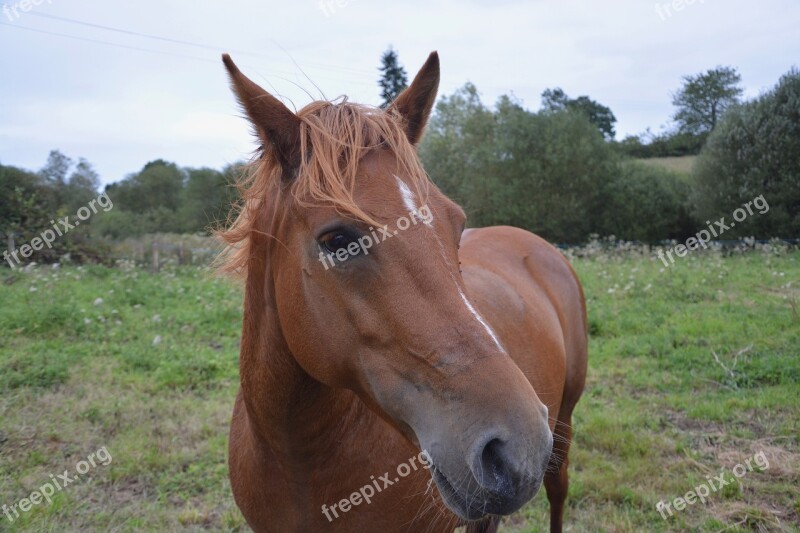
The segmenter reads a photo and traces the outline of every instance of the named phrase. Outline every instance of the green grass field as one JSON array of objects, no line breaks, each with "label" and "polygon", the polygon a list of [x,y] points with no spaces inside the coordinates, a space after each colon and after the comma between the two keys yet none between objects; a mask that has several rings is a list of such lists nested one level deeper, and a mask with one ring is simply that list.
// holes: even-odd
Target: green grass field
[{"label": "green grass field", "polygon": [[663,167],[677,172],[682,174],[689,175],[692,173],[697,156],[689,155],[691,156],[669,157],[661,157],[642,159],[637,160],[647,165]]},{"label": "green grass field", "polygon": [[[589,251],[573,260],[586,288],[591,328],[590,367],[586,392],[576,410],[567,527],[569,531],[800,531],[800,448],[797,435],[800,416],[800,252],[772,248],[724,257],[718,253],[694,254],[667,268],[650,254],[636,250]],[[196,267],[168,268],[156,275],[137,269],[39,267],[27,272],[0,270],[0,505],[12,506],[51,479],[104,446],[113,459],[108,466],[99,465],[13,522],[0,513],[0,531],[61,531],[248,530],[231,498],[226,469],[227,427],[237,383],[238,340],[241,320],[240,287]],[[664,521],[654,504],[680,497],[723,469],[731,479],[731,468],[761,452],[770,461],[767,470],[756,469]],[[529,507],[504,523],[503,531],[547,532],[547,506],[543,491]]]}]

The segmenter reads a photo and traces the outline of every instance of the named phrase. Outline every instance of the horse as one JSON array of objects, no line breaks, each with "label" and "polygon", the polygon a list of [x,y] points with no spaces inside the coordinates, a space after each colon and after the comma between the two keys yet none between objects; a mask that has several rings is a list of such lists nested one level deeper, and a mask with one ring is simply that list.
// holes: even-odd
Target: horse
[{"label": "horse", "polygon": [[345,98],[316,101],[295,112],[244,75],[227,54],[222,55],[231,86],[261,146],[241,179],[239,207],[220,234],[226,245],[220,269],[241,277],[245,289],[240,353],[240,385],[230,425],[228,467],[234,500],[251,528],[257,532],[332,531],[451,531],[464,525],[469,532],[495,532],[502,517],[515,512],[535,496],[543,482],[550,502],[550,531],[560,532],[567,489],[572,412],[583,390],[587,363],[587,317],[581,282],[564,256],[544,239],[516,227],[466,228],[466,213],[435,186],[425,171],[416,152],[433,107],[440,79],[439,56],[433,51],[410,85],[384,109],[350,102]]}]

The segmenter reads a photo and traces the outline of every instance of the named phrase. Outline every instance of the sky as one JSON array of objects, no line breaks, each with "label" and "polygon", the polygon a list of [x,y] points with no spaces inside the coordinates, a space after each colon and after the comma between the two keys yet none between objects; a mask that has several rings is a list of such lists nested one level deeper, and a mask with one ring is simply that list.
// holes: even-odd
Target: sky
[{"label": "sky", "polygon": [[432,50],[439,51],[442,71],[440,95],[449,95],[469,81],[475,84],[489,107],[503,94],[513,94],[531,111],[540,108],[540,95],[546,88],[561,87],[571,97],[586,95],[611,108],[617,118],[617,137],[668,127],[673,110],[670,97],[680,88],[682,77],[726,64],[739,70],[747,99],[769,90],[793,66],[800,67],[800,0],[609,0],[604,2],[567,0],[409,0],[389,2],[376,0],[215,1],[159,0],[128,2],[45,0],[0,0],[0,163],[38,171],[52,148],[91,162],[107,185],[141,169],[147,161],[162,158],[186,167],[218,167],[249,158],[255,145],[228,86],[220,54],[228,51],[245,74],[298,110],[313,99],[348,96],[351,101],[377,105],[381,102],[378,85],[380,56],[391,44],[411,78]]}]

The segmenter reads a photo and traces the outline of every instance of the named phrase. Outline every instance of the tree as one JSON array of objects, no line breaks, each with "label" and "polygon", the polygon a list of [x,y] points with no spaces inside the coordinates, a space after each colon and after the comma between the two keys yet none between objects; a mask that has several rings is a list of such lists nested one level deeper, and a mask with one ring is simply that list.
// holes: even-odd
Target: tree
[{"label": "tree", "polygon": [[[634,160],[622,160],[610,180],[606,185],[606,195],[603,207],[603,216],[596,219],[597,233],[615,236],[622,239],[649,242],[655,242],[667,239],[681,240],[694,233],[698,225],[691,215],[689,203],[690,187],[688,180],[678,173],[668,169]],[[658,216],[651,215],[658,212]]]},{"label": "tree", "polygon": [[0,165],[0,233],[5,237],[5,243],[0,243],[0,250],[5,247],[9,253],[13,252],[17,247],[20,238],[25,242],[31,235],[35,235],[48,225],[51,213],[54,208],[53,197],[42,182],[41,176],[13,167]]},{"label": "tree", "polygon": [[126,211],[137,215],[135,227],[117,227],[117,221],[127,223],[128,218],[122,214],[107,218],[108,225],[104,223],[101,227],[104,234],[123,236],[139,235],[154,232],[181,232],[182,228],[180,209],[186,178],[186,170],[179,168],[176,164],[160,159],[146,164],[139,173],[130,175],[121,181],[107,186],[106,191],[117,207],[115,211]]},{"label": "tree", "polygon": [[495,126],[493,113],[483,105],[476,87],[470,82],[452,95],[442,97],[437,104],[420,147],[420,154],[426,169],[435,182],[446,194],[465,208],[473,225],[492,225],[497,214],[492,206],[498,202],[492,196],[500,190],[493,182],[497,175],[496,168],[497,159],[493,145]]},{"label": "tree", "polygon": [[407,86],[407,74],[404,68],[399,65],[397,53],[391,47],[381,56],[381,66],[379,69],[381,73],[381,78],[378,83],[381,88],[381,96],[383,99],[382,108],[386,108]]},{"label": "tree", "polygon": [[506,96],[500,98],[493,110],[482,105],[475,86],[468,84],[453,95],[441,98],[420,148],[420,155],[431,178],[444,192],[463,205],[469,217],[470,226],[507,224],[529,229],[557,242],[580,242],[598,227],[604,203],[604,189],[614,176],[616,159],[611,147],[581,112],[569,109],[559,112],[534,113],[524,109],[518,101]]},{"label": "tree", "polygon": [[504,203],[497,207],[512,215],[506,223],[531,230],[556,243],[579,243],[596,230],[603,215],[605,188],[613,177],[616,158],[610,146],[581,112],[569,109],[558,113],[532,113],[501,99],[497,107],[498,132],[496,141],[502,161],[500,167],[501,186],[505,189]]},{"label": "tree", "polygon": [[158,207],[163,207],[172,211],[177,211],[181,204],[181,194],[185,181],[185,172],[172,163],[159,159],[146,164],[139,173],[130,175],[120,182],[108,186],[107,191],[112,199],[125,206],[126,210],[141,214]]},{"label": "tree", "polygon": [[[699,220],[717,220],[724,215],[728,224],[736,217],[736,225],[726,232],[726,236],[785,237],[796,238],[800,233],[800,70],[791,69],[772,90],[752,101],[731,108],[711,134],[695,166],[694,206]],[[746,219],[734,212],[749,202],[756,205],[749,205]]]},{"label": "tree", "polygon": [[80,158],[78,163],[70,176],[65,188],[63,200],[65,206],[69,212],[74,212],[82,206],[87,204],[90,200],[97,196],[97,192],[100,185],[100,180],[98,175],[89,162],[83,158]]},{"label": "tree", "polygon": [[63,187],[66,183],[67,177],[69,170],[72,165],[72,160],[58,150],[52,150],[49,154],[47,162],[40,172],[47,182],[57,187]]},{"label": "tree", "polygon": [[682,133],[678,131],[667,131],[657,134],[652,134],[649,130],[639,135],[630,135],[626,137],[616,145],[621,153],[630,157],[639,158],[670,157],[679,157],[699,154],[706,139],[706,135],[695,135],[688,133]]},{"label": "tree", "polygon": [[714,130],[720,118],[728,108],[737,103],[743,91],[739,84],[742,78],[735,68],[721,66],[703,73],[683,77],[684,85],[673,97],[673,105],[678,108],[672,118],[678,123],[679,132],[697,135],[705,135]]},{"label": "tree", "polygon": [[235,191],[229,178],[228,168],[222,171],[208,168],[200,168],[198,169],[187,169],[188,178],[186,186],[183,192],[182,204],[180,210],[180,215],[183,232],[190,232],[206,231],[211,227],[225,221],[227,215],[231,205],[235,198]]},{"label": "tree", "polygon": [[595,125],[603,135],[606,140],[612,140],[615,135],[614,125],[617,120],[612,111],[607,107],[591,99],[587,96],[580,96],[575,99],[570,99],[560,87],[553,89],[546,89],[542,94],[542,105],[544,110],[548,112],[556,112],[566,110],[571,110],[579,112],[585,115],[591,123]]},{"label": "tree", "polygon": [[541,96],[543,109],[549,111],[556,111],[565,110],[569,102],[569,98],[561,88],[556,87],[555,89],[546,89]]},{"label": "tree", "polygon": [[58,207],[63,204],[67,195],[67,177],[73,162],[69,157],[57,150],[51,150],[45,165],[38,173],[45,179],[45,184],[49,186],[55,196]]}]

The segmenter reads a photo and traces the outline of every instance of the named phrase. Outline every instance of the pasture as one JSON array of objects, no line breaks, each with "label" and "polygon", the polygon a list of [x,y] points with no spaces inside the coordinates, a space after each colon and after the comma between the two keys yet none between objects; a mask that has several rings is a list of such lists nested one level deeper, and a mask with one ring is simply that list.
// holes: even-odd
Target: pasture
[{"label": "pasture", "polygon": [[[725,255],[718,252],[694,253],[667,268],[650,251],[623,245],[607,248],[597,243],[568,253],[585,287],[591,338],[587,388],[575,412],[575,435],[570,464],[571,483],[565,522],[569,531],[800,531],[800,448],[797,435],[800,423],[800,251],[774,246]],[[40,266],[25,271],[3,272],[0,282],[0,505],[11,506],[103,446],[114,459],[108,466],[99,465],[14,521],[0,514],[0,531],[103,531],[180,530],[247,531],[233,500],[227,478],[227,430],[237,383],[242,294],[239,285],[198,267],[166,267],[157,275],[129,264],[117,268]],[[682,496],[722,470],[733,480],[719,491],[664,520],[654,505]],[[543,490],[525,510],[504,521],[502,532],[546,532],[547,508]],[[770,465],[734,480],[730,469],[761,452]]]},{"label": "pasture", "polygon": [[693,155],[688,156],[668,157],[657,157],[641,159],[637,160],[647,165],[664,168],[686,175],[691,175],[697,156]]}]

